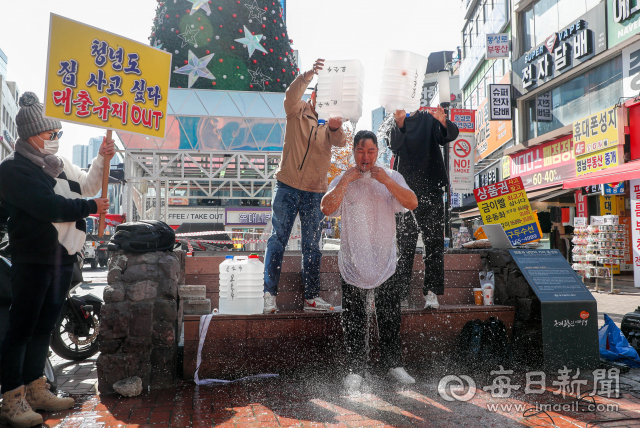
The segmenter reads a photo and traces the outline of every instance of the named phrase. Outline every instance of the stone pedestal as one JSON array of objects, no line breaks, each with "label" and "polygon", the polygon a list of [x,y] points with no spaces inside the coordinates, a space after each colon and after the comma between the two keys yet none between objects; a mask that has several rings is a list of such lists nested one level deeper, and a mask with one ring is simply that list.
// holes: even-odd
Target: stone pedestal
[{"label": "stone pedestal", "polygon": [[178,330],[178,286],[184,283],[184,273],[185,253],[180,251],[173,252],[129,253],[121,251],[112,255],[109,263],[108,284],[104,292],[105,305],[102,307],[99,340],[100,355],[97,362],[98,375],[99,379],[98,388],[101,393],[113,392],[112,385],[119,380],[138,375],[142,380],[143,390],[168,388],[174,385],[176,374]]}]

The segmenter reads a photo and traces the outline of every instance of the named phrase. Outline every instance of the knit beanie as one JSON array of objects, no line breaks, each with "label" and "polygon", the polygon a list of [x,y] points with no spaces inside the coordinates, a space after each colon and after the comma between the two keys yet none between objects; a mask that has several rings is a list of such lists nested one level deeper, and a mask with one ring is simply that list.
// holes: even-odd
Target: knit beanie
[{"label": "knit beanie", "polygon": [[26,92],[19,98],[19,106],[21,107],[16,116],[15,122],[16,122],[19,137],[25,141],[29,138],[49,130],[62,128],[61,121],[44,118],[43,113],[43,104],[40,103],[36,94],[32,92]]}]

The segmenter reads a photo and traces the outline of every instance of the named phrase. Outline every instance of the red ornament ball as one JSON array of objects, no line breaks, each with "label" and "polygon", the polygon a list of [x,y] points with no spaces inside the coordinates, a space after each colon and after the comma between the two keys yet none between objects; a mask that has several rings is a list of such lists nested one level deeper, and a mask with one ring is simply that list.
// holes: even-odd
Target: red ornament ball
[{"label": "red ornament ball", "polygon": [[223,63],[223,59],[221,57],[219,60],[220,63]]},{"label": "red ornament ball", "polygon": [[167,14],[166,16],[165,14],[165,18],[170,18],[170,15]]},{"label": "red ornament ball", "polygon": [[296,76],[295,75],[295,72],[292,71],[292,75]]},{"label": "red ornament ball", "polygon": [[279,57],[279,60],[282,60],[282,57]]},{"label": "red ornament ball", "polygon": [[191,12],[189,8],[188,10],[187,8],[186,13],[190,13]]},{"label": "red ornament ball", "polygon": [[237,66],[237,70],[238,69],[241,67]]},{"label": "red ornament ball", "polygon": [[196,19],[199,21],[202,19],[199,17]]},{"label": "red ornament ball", "polygon": [[238,29],[239,33],[242,33],[244,31],[242,29]]},{"label": "red ornament ball", "polygon": [[255,35],[255,32],[252,32],[252,35]]},{"label": "red ornament ball", "polygon": [[232,17],[235,18],[238,16],[236,14],[232,14]]},{"label": "red ornament ball", "polygon": [[211,41],[208,37],[207,41],[210,42]]},{"label": "red ornament ball", "polygon": [[254,59],[252,62],[255,64],[257,64],[257,60]]},{"label": "red ornament ball", "polygon": [[254,85],[250,84],[250,88],[253,88],[253,86]]},{"label": "red ornament ball", "polygon": [[280,82],[280,79],[277,79],[277,82]]},{"label": "red ornament ball", "polygon": [[223,10],[221,6],[219,6],[218,9],[220,11],[222,11]]},{"label": "red ornament ball", "polygon": [[262,24],[262,28],[266,28],[266,25],[264,24]]},{"label": "red ornament ball", "polygon": [[188,60],[184,60],[184,64],[188,64]]},{"label": "red ornament ball", "polygon": [[272,54],[273,53],[273,49],[270,48],[269,50]]},{"label": "red ornament ball", "polygon": [[202,26],[199,27],[200,30],[204,30],[204,27]]},{"label": "red ornament ball", "polygon": [[279,40],[278,36],[275,36],[275,40]]},{"label": "red ornament ball", "polygon": [[268,8],[266,7],[263,8],[265,9],[263,10],[268,11]]},{"label": "red ornament ball", "polygon": [[285,37],[285,33],[282,33],[282,37]]},{"label": "red ornament ball", "polygon": [[274,19],[273,22],[276,23],[278,22]]},{"label": "red ornament ball", "polygon": [[206,54],[210,54],[210,51],[208,50],[206,50]]},{"label": "red ornament ball", "polygon": [[176,30],[176,34],[179,34],[179,32],[180,31]]},{"label": "red ornament ball", "polygon": [[282,72],[285,73],[286,71],[286,69],[282,69]]},{"label": "red ornament ball", "polygon": [[176,18],[179,18],[179,15],[176,15]]},{"label": "red ornament ball", "polygon": [[288,56],[288,52],[284,52],[286,53],[284,54]]},{"label": "red ornament ball", "polygon": [[211,83],[213,84],[211,85],[214,85],[215,87],[216,83],[215,81]]},{"label": "red ornament ball", "polygon": [[236,48],[233,46],[231,46],[231,49],[233,50]]},{"label": "red ornament ball", "polygon": [[263,56],[266,56],[266,53],[263,53]]},{"label": "red ornament ball", "polygon": [[269,85],[269,82],[267,81],[265,81],[265,85]]},{"label": "red ornament ball", "polygon": [[223,28],[223,25],[220,25],[220,28]]}]

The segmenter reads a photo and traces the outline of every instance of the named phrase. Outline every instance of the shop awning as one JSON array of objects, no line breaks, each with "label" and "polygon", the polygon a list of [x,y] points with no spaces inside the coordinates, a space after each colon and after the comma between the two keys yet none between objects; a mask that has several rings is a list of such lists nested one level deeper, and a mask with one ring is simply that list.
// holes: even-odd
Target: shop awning
[{"label": "shop awning", "polygon": [[[527,192],[527,196],[530,201],[533,201],[539,198],[556,193],[561,190],[562,190],[562,186],[555,186],[553,187]],[[479,208],[475,207],[475,208],[459,213],[459,218],[464,219],[476,217],[480,216]]]},{"label": "shop awning", "polygon": [[618,166],[591,173],[587,175],[566,180],[563,184],[563,188],[566,189],[580,188],[592,185],[613,183],[635,179],[640,179],[640,160],[636,160]]}]

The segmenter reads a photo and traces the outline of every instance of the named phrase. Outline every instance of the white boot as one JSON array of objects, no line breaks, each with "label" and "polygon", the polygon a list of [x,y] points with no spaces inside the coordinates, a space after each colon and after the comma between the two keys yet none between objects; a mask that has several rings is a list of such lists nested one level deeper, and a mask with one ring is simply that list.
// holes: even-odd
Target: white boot
[{"label": "white boot", "polygon": [[438,309],[439,308],[439,304],[437,299],[437,295],[435,294],[431,291],[430,290],[426,296],[425,294],[425,304],[424,308],[426,309],[430,308],[434,309]]},{"label": "white boot", "polygon": [[396,367],[398,368],[393,368],[388,371],[388,376],[397,382],[406,385],[415,383],[415,379],[409,375],[403,367]]}]

